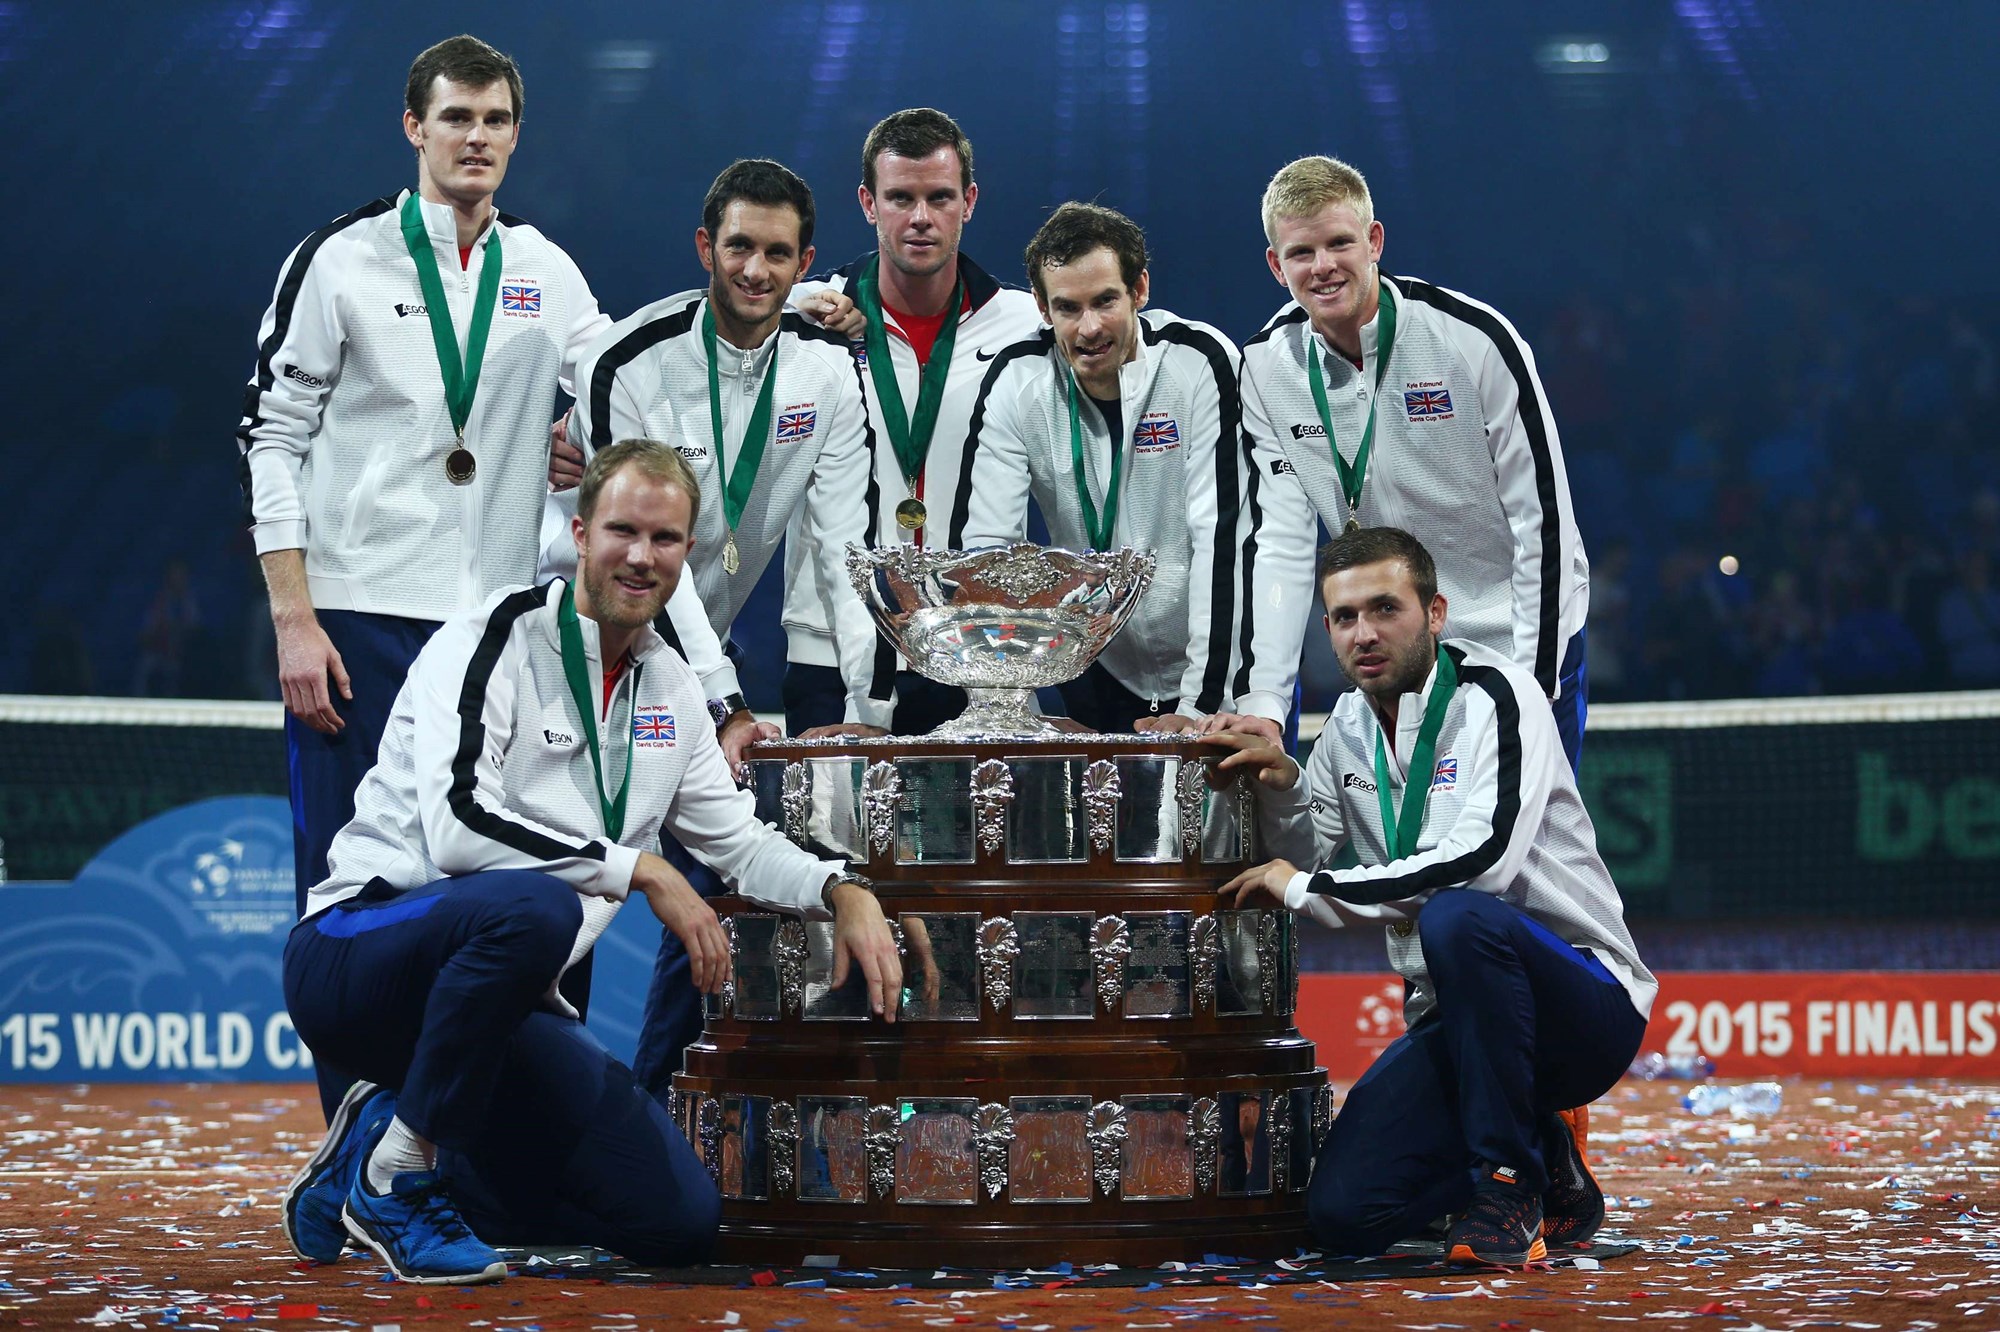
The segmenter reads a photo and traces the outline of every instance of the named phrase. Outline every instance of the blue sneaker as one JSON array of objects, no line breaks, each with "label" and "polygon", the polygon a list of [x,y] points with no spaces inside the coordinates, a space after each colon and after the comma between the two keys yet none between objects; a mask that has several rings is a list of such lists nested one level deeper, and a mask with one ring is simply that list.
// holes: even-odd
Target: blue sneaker
[{"label": "blue sneaker", "polygon": [[497,1252],[474,1236],[449,1198],[444,1183],[434,1171],[397,1173],[387,1194],[375,1194],[368,1188],[365,1172],[359,1173],[347,1198],[343,1214],[349,1235],[381,1257],[400,1280],[427,1284],[471,1284],[499,1280],[507,1275],[507,1265]]},{"label": "blue sneaker", "polygon": [[338,1262],[349,1239],[341,1210],[365,1160],[395,1114],[395,1094],[366,1081],[354,1083],[336,1110],[321,1145],[288,1188],[283,1200],[282,1227],[287,1241],[300,1257],[319,1263]]}]

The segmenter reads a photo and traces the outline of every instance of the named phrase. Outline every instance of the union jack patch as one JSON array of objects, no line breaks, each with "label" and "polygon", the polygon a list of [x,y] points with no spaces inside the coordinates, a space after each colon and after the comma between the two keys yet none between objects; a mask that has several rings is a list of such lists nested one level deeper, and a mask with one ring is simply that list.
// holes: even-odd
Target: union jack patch
[{"label": "union jack patch", "polygon": [[1172,418],[1154,419],[1142,419],[1135,429],[1133,437],[1134,447],[1141,451],[1167,450],[1180,442],[1177,422]]},{"label": "union jack patch", "polygon": [[500,298],[503,311],[522,314],[539,314],[541,310],[542,295],[540,287],[521,284],[503,284],[500,290]]},{"label": "union jack patch", "polygon": [[1405,391],[1406,408],[1409,418],[1413,420],[1423,419],[1450,418],[1454,411],[1449,391],[1444,389]]},{"label": "union jack patch", "polygon": [[810,437],[816,426],[816,409],[783,412],[777,419],[776,436],[777,442],[796,442]]},{"label": "union jack patch", "polygon": [[1455,786],[1458,773],[1457,761],[1454,756],[1437,760],[1431,789],[1447,786]]},{"label": "union jack patch", "polygon": [[676,719],[670,711],[636,711],[633,718],[633,736],[635,747],[669,747],[674,745],[676,740]]}]

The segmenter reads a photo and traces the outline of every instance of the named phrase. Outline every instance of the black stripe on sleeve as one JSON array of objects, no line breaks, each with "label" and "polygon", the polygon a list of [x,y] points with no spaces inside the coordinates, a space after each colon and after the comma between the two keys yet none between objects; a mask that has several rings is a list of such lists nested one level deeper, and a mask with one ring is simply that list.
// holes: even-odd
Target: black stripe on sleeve
[{"label": "black stripe on sleeve", "polygon": [[1480,332],[1494,344],[1515,381],[1519,414],[1528,436],[1535,472],[1537,497],[1541,507],[1541,593],[1533,674],[1547,696],[1553,697],[1557,688],[1559,619],[1563,573],[1560,516],[1555,470],[1549,441],[1547,409],[1528,366],[1523,345],[1498,316],[1434,285],[1413,279],[1394,279],[1409,298],[1431,306]]},{"label": "black stripe on sleeve", "polygon": [[316,230],[298,248],[275,296],[273,330],[259,347],[255,379],[246,389],[242,421],[237,432],[240,447],[239,476],[246,525],[254,526],[255,516],[252,507],[252,484],[248,457],[255,430],[264,424],[260,398],[273,387],[276,375],[274,357],[288,336],[298,297],[313,258],[329,239],[351,226],[396,208],[395,195],[375,199]]},{"label": "black stripe on sleeve", "polygon": [[1460,686],[1479,688],[1492,699],[1498,733],[1498,772],[1496,778],[1496,802],[1489,834],[1479,845],[1452,860],[1436,863],[1396,877],[1356,883],[1337,883],[1329,873],[1316,873],[1308,882],[1309,891],[1363,905],[1400,901],[1434,889],[1461,886],[1487,871],[1501,859],[1512,838],[1521,807],[1521,748],[1519,703],[1505,674],[1494,667],[1463,664],[1461,652],[1448,649],[1458,664]]},{"label": "black stripe on sleeve", "polygon": [[1241,665],[1233,684],[1233,693],[1239,698],[1250,690],[1251,675],[1254,667],[1255,611],[1255,569],[1263,520],[1260,492],[1261,481],[1255,465],[1253,441],[1245,428],[1239,432],[1245,474],[1247,478],[1245,501],[1247,507],[1249,530],[1243,541],[1242,598],[1242,620],[1239,637]]},{"label": "black stripe on sleeve", "polygon": [[975,458],[989,398],[1003,371],[1012,361],[1025,357],[1047,356],[1054,347],[1054,338],[1052,329],[1044,330],[1004,347],[997,353],[983,378],[970,416],[948,533],[948,547],[955,549],[962,548],[964,529],[968,520]]},{"label": "black stripe on sleeve", "polygon": [[1276,338],[1284,328],[1306,321],[1308,313],[1295,303],[1280,311],[1269,320],[1262,329],[1244,344],[1245,352],[1250,347]]},{"label": "black stripe on sleeve", "polygon": [[671,338],[687,333],[694,325],[699,300],[693,300],[681,309],[640,324],[625,333],[600,354],[592,370],[586,390],[590,407],[590,439],[574,441],[587,457],[614,442],[611,421],[611,393],[619,371],[645,351]]},{"label": "black stripe on sleeve", "polygon": [[501,601],[494,609],[468,665],[457,707],[460,723],[460,742],[453,758],[448,804],[459,821],[476,834],[542,861],[577,859],[604,861],[607,847],[597,839],[579,846],[564,843],[484,808],[474,797],[477,784],[476,765],[487,737],[483,714],[488,685],[518,621],[543,606],[550,590],[546,586],[523,589]]},{"label": "black stripe on sleeve", "polygon": [[1202,713],[1213,713],[1221,709],[1227,691],[1231,633],[1236,614],[1238,577],[1236,547],[1241,499],[1238,484],[1243,469],[1238,466],[1235,445],[1242,435],[1242,411],[1235,363],[1223,344],[1210,333],[1178,321],[1154,327],[1142,324],[1148,342],[1166,342],[1188,347],[1204,356],[1218,394],[1217,441],[1214,456],[1217,507],[1211,589],[1209,638],[1200,692],[1194,704]]}]

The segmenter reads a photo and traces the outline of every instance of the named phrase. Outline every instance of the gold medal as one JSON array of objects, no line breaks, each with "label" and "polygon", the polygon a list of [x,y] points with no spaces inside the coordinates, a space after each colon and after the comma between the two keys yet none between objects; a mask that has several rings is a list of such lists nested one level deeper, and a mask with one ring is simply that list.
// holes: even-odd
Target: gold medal
[{"label": "gold medal", "polygon": [[732,531],[726,540],[722,556],[722,565],[726,574],[733,576],[739,572],[741,565],[740,553]]},{"label": "gold medal", "polygon": [[449,453],[444,462],[445,472],[449,481],[457,486],[469,483],[476,475],[476,459],[472,452],[461,445]]},{"label": "gold medal", "polygon": [[1344,529],[1344,534],[1351,534],[1360,530],[1361,525],[1357,517],[1351,516],[1348,521]]},{"label": "gold medal", "polygon": [[923,526],[927,518],[927,508],[921,500],[911,497],[898,504],[895,512],[898,525],[905,530],[914,532]]}]

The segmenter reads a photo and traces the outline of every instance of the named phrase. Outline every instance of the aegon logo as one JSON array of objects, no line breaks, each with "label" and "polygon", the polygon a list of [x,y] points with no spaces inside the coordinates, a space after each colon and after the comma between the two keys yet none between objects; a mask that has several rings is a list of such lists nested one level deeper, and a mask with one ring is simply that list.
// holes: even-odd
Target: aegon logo
[{"label": "aegon logo", "polygon": [[1291,428],[1292,437],[1296,440],[1309,437],[1318,438],[1324,438],[1326,432],[1323,425],[1316,423],[1309,424],[1294,424]]}]

